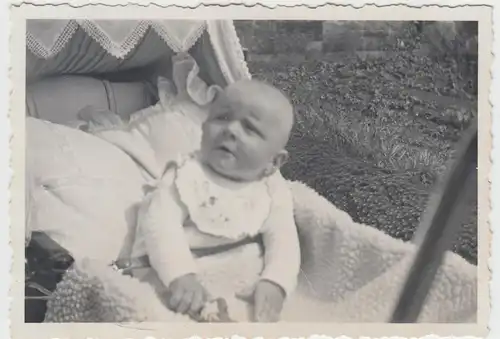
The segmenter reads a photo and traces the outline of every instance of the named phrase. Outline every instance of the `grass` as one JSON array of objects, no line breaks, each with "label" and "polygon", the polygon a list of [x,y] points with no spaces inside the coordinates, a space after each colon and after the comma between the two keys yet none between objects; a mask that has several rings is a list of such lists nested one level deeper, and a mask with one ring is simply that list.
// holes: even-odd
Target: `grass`
[{"label": "grass", "polygon": [[[250,54],[249,67],[253,76],[272,83],[289,95],[296,109],[296,124],[289,145],[291,160],[282,171],[287,178],[305,182],[340,208],[345,210],[357,221],[371,225],[397,238],[409,240],[413,234],[426,203],[429,192],[453,155],[453,148],[463,131],[477,114],[476,105],[477,97],[471,85],[470,75],[459,71],[460,64],[455,57],[434,58],[416,55],[410,50],[402,50],[372,58],[362,58],[352,55],[324,54],[311,58],[291,53],[268,56]],[[453,249],[472,263],[477,263],[477,197],[470,197],[470,210]]]}]

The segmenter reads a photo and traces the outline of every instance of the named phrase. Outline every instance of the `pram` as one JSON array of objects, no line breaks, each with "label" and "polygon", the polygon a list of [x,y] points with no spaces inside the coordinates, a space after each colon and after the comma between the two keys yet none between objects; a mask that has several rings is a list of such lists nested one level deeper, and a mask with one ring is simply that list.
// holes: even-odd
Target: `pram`
[{"label": "pram", "polygon": [[[82,124],[78,115],[86,106],[113,111],[125,121],[136,115],[146,116],[162,102],[162,110],[170,100],[161,97],[158,78],[171,79],[177,86],[176,93],[184,92],[186,101],[196,98],[197,103],[206,103],[211,85],[223,86],[251,76],[246,65],[243,51],[231,21],[182,21],[30,20],[27,26],[27,95],[26,99],[27,129],[27,259],[33,266],[44,257],[52,258],[39,266],[47,266],[27,279],[26,311],[35,310],[34,302],[41,302],[40,307],[27,321],[88,321],[97,322],[148,321],[158,315],[145,295],[133,298],[126,295],[137,286],[102,264],[97,269],[86,259],[109,262],[121,256],[131,239],[136,221],[136,207],[144,195],[144,163],[134,155],[81,130]],[[477,268],[451,252],[445,253],[442,265],[433,264],[437,274],[426,276],[434,281],[423,292],[422,305],[398,303],[399,291],[402,297],[419,288],[409,285],[408,290],[402,290],[406,280],[422,282],[417,268],[432,261],[416,259],[415,270],[410,272],[417,246],[394,239],[371,227],[353,222],[350,217],[301,182],[290,182],[294,200],[295,216],[302,244],[302,271],[297,292],[308,311],[290,309],[284,313],[285,321],[361,322],[388,322],[394,307],[401,311],[392,321],[451,322],[475,322],[477,307]],[[101,293],[116,294],[111,305],[94,305],[91,312],[78,312],[88,308],[95,296],[80,293],[75,307],[59,312],[57,307],[69,301],[49,302],[48,311],[52,316],[47,318],[45,301],[34,300],[30,294],[35,281],[43,294],[59,297],[76,286],[63,282],[73,276],[82,285],[101,286]],[[189,70],[181,78],[173,71],[172,57],[187,52],[195,59],[195,71]],[[439,261],[444,248],[438,245],[435,260]],[[434,238],[430,236],[422,237],[422,247]],[[471,137],[465,148],[469,149],[475,139]],[[54,259],[54,253],[62,254],[63,259]]]}]

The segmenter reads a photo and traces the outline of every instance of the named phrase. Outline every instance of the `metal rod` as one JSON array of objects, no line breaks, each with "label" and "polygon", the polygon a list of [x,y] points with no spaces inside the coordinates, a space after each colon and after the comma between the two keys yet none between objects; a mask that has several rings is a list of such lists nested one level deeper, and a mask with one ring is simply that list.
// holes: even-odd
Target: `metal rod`
[{"label": "metal rod", "polygon": [[391,318],[390,323],[413,323],[417,320],[445,254],[450,247],[461,224],[465,211],[466,197],[471,193],[477,194],[477,140],[478,136],[477,127],[477,122],[473,122],[473,126],[466,134],[455,153],[458,158],[446,174],[443,181],[444,189],[434,194],[427,209],[422,218],[421,224],[415,237],[415,241],[419,246],[414,261]]},{"label": "metal rod", "polygon": [[26,285],[26,287],[34,289],[43,294],[45,295],[43,296],[49,296],[53,293],[51,291],[42,286],[37,283],[33,282],[28,282]]},{"label": "metal rod", "polygon": [[40,300],[47,301],[53,298],[52,296],[27,296],[26,295],[25,300]]}]

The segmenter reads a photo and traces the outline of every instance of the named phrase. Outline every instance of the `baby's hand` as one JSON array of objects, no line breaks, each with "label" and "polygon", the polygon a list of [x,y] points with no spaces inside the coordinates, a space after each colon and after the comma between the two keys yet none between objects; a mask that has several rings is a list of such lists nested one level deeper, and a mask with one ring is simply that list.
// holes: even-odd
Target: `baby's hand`
[{"label": "baby's hand", "polygon": [[187,274],[176,279],[169,284],[169,296],[168,305],[173,311],[184,314],[188,313],[192,315],[198,314],[209,297],[208,293],[198,280],[196,274]]},{"label": "baby's hand", "polygon": [[285,293],[281,287],[274,283],[269,281],[263,280],[258,283],[254,292],[254,318],[256,322],[275,322],[279,321],[280,316],[285,298]]}]

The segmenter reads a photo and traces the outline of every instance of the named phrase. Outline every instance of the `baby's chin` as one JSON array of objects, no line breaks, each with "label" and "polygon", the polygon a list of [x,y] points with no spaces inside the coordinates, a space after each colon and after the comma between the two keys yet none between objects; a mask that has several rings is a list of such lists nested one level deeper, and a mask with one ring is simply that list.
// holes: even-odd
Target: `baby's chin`
[{"label": "baby's chin", "polygon": [[230,171],[231,169],[235,167],[237,161],[235,156],[231,153],[220,149],[215,149],[208,153],[206,157],[205,157],[208,162],[214,166],[222,170],[226,169]]},{"label": "baby's chin", "polygon": [[206,164],[210,167],[211,171],[220,176],[234,181],[254,181],[260,178],[258,174],[252,173],[250,171],[242,170],[237,158],[231,153],[221,150],[213,150],[205,154],[204,158]]},{"label": "baby's chin", "polygon": [[236,160],[234,156],[230,154],[214,154],[220,152],[218,151],[212,153],[205,159],[213,171],[223,176],[231,177],[234,176],[235,169],[237,164],[236,165]]},{"label": "baby's chin", "polygon": [[236,162],[230,162],[226,160],[217,159],[221,161],[213,161],[209,163],[211,170],[218,176],[225,179],[236,182],[249,182],[254,181],[258,179],[253,175],[244,171],[238,170]]}]

